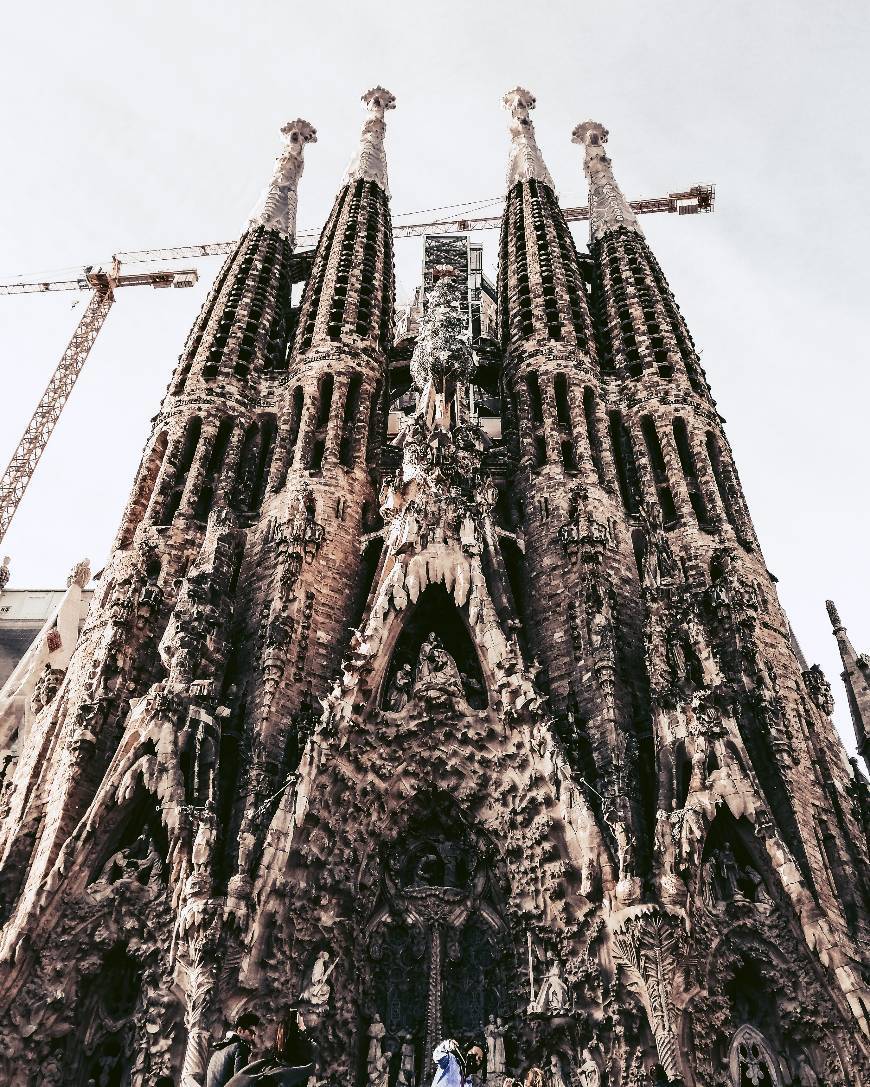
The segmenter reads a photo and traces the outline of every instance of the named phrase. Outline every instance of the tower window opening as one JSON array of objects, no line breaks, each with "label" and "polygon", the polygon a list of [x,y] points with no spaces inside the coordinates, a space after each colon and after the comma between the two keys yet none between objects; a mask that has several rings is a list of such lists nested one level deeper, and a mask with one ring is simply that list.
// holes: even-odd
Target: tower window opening
[{"label": "tower window opening", "polygon": [[534,426],[542,426],[544,422],[542,400],[537,374],[531,373],[526,376],[526,383],[529,400],[531,417],[531,421]]},{"label": "tower window opening", "polygon": [[294,390],[292,395],[290,420],[287,441],[288,455],[291,461],[294,456],[298,440],[304,400],[304,394],[302,386],[297,386]]},{"label": "tower window opening", "polygon": [[556,404],[557,418],[557,422],[560,428],[566,430],[570,433],[571,429],[571,417],[568,393],[567,379],[565,374],[560,373],[556,375],[554,382],[554,389]]},{"label": "tower window opening", "polygon": [[728,521],[738,538],[742,538],[731,494],[724,471],[724,467],[720,449],[715,435],[708,430],[705,443],[714,480]]},{"label": "tower window opening", "polygon": [[242,445],[233,493],[232,502],[235,509],[241,512],[248,512],[255,483],[256,469],[259,459],[261,434],[257,422],[252,422],[246,430]]},{"label": "tower window opening", "polygon": [[605,486],[605,478],[603,460],[603,449],[596,411],[596,399],[594,390],[588,386],[584,389],[583,400],[583,405],[592,462],[601,485]]},{"label": "tower window opening", "polygon": [[168,435],[166,431],[162,431],[155,440],[150,452],[143,462],[139,475],[139,481],[119,536],[118,547],[123,550],[130,546],[136,531],[144,516],[151,500],[165,455],[168,442]]},{"label": "tower window opening", "polygon": [[220,472],[235,423],[233,417],[224,417],[221,421],[218,428],[203,478],[203,482],[197,500],[194,512],[195,519],[205,522],[212,507],[216,480]]},{"label": "tower window opening", "polygon": [[710,521],[709,515],[698,478],[696,464],[689,437],[687,425],[682,418],[678,417],[673,420],[673,431],[678,454],[686,481],[688,489],[690,501],[698,523],[703,528],[709,527]]},{"label": "tower window opening", "polygon": [[385,423],[382,401],[384,386],[379,379],[369,399],[368,425],[366,443],[366,453],[367,459],[371,459],[382,442]]},{"label": "tower window opening", "polygon": [[154,522],[160,525],[170,525],[180,506],[188,474],[192,465],[200,437],[202,422],[199,417],[193,417],[187,424],[181,452],[177,466],[172,488],[161,518]]},{"label": "tower window opening", "polygon": [[656,487],[656,491],[664,522],[666,526],[674,524],[677,519],[676,509],[668,477],[662,449],[654,421],[649,415],[641,417],[641,428],[651,467],[654,480]]},{"label": "tower window opening", "polygon": [[616,410],[609,412],[610,433],[619,488],[624,507],[629,514],[637,515],[640,505],[640,486],[631,438],[620,412]]},{"label": "tower window opening", "polygon": [[272,459],[274,452],[277,426],[275,416],[270,413],[261,418],[259,425],[260,436],[258,454],[254,472],[254,477],[248,505],[250,512],[256,512],[260,507],[264,498]]},{"label": "tower window opening", "polygon": [[356,428],[358,420],[362,382],[362,375],[356,374],[351,377],[347,390],[344,406],[342,430],[339,459],[341,464],[352,468],[354,460]]}]

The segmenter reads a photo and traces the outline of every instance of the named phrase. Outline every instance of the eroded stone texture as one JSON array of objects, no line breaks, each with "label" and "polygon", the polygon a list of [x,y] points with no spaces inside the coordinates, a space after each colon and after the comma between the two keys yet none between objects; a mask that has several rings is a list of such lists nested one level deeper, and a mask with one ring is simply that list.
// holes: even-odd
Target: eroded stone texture
[{"label": "eroded stone texture", "polygon": [[[295,121],[260,211],[226,263],[193,329],[153,429],[113,553],[72,657],[44,641],[1,711],[5,739],[20,729],[4,787],[0,847],[0,1081],[11,1084],[144,1085],[167,1073],[186,1087],[202,1083],[209,1045],[241,1011],[299,1008],[319,1044],[317,1079],[362,1087],[429,1083],[433,1050],[448,1037],[483,1046],[487,1087],[522,1078],[532,1087],[625,1087],[867,1083],[869,997],[861,955],[868,938],[867,786],[833,732],[828,681],[802,660],[760,553],[718,415],[672,294],[614,180],[600,124],[577,126],[591,182],[592,253],[578,254],[528,119],[535,98],[519,87],[507,95],[512,141],[499,273],[500,342],[470,337],[467,255],[456,237],[428,247],[425,286],[406,336],[393,345],[392,240],[383,136],[393,95],[379,87],[363,96],[371,115],[314,254],[293,253],[296,183],[312,126]],[[863,714],[865,668],[848,645],[853,702]]]}]

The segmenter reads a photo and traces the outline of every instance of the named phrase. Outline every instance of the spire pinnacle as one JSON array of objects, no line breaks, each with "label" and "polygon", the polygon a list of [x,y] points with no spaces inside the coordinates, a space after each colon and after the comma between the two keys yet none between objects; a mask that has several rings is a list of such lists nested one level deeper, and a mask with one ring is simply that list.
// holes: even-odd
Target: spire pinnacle
[{"label": "spire pinnacle", "polygon": [[359,180],[374,182],[389,196],[384,140],[386,129],[384,117],[386,110],[395,108],[396,100],[394,94],[379,86],[366,92],[361,99],[371,114],[364,124],[361,133],[359,147],[350,164],[343,180],[343,185],[352,184]]},{"label": "spire pinnacle", "polygon": [[555,184],[544,162],[535,137],[534,125],[530,118],[530,111],[536,107],[536,98],[532,93],[518,86],[504,94],[502,104],[511,114],[510,132],[511,144],[507,174],[507,188],[509,192],[517,182],[534,179],[548,186],[551,190],[555,191]]},{"label": "spire pinnacle", "polygon": [[609,134],[607,129],[598,122],[586,121],[577,125],[572,132],[572,142],[585,146],[584,172],[589,180],[590,239],[594,242],[606,234],[622,228],[642,233],[634,213],[622,193],[613,176],[612,164],[604,148]]},{"label": "spire pinnacle", "polygon": [[841,676],[845,686],[859,754],[866,759],[870,756],[870,661],[867,654],[857,654],[842,623],[838,610],[833,601],[827,600],[826,605],[835,637],[837,641],[843,666]]},{"label": "spire pinnacle", "polygon": [[304,145],[317,140],[316,130],[310,123],[302,119],[297,119],[282,126],[281,131],[285,144],[281,154],[277,157],[270,181],[250,218],[250,227],[262,226],[275,230],[287,237],[291,244],[295,241],[298,182],[304,168]]}]

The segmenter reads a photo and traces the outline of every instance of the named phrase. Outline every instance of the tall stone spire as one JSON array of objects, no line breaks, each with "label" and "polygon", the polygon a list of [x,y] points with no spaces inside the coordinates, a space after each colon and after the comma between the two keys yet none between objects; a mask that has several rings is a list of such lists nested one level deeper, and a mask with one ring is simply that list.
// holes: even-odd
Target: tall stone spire
[{"label": "tall stone spire", "polygon": [[615,180],[612,171],[612,164],[604,148],[609,134],[607,129],[598,122],[588,121],[576,125],[572,133],[572,141],[585,147],[584,171],[589,181],[590,231],[591,240],[595,241],[608,233],[622,228],[642,233],[634,213]]},{"label": "tall stone spire", "polygon": [[362,127],[359,146],[349,165],[343,180],[344,185],[352,184],[357,181],[373,181],[389,196],[386,155],[384,145],[386,127],[384,118],[386,110],[395,108],[396,100],[394,94],[379,86],[366,92],[361,99],[371,114]]},{"label": "tall stone spire", "polygon": [[[537,348],[560,340],[573,359],[578,350],[583,358],[595,362],[595,346],[587,294],[574,241],[556,197],[554,183],[537,146],[530,110],[536,107],[535,95],[520,86],[505,93],[501,102],[511,115],[511,144],[506,181],[507,193],[500,244],[499,305],[501,335],[515,348],[536,342]],[[559,306],[559,296],[567,303]]]},{"label": "tall stone spire", "polygon": [[304,148],[307,143],[316,142],[316,130],[308,121],[297,119],[286,124],[280,129],[286,145],[276,160],[274,170],[268,186],[262,195],[249,221],[249,228],[260,226],[275,230],[288,239],[291,243],[295,243],[298,183],[304,168]]},{"label": "tall stone spire", "polygon": [[548,186],[551,190],[555,191],[555,184],[544,162],[535,137],[534,125],[529,114],[536,105],[536,98],[530,91],[518,86],[503,95],[502,103],[511,115],[510,133],[511,143],[507,175],[507,190],[511,190],[517,182],[534,179]]},{"label": "tall stone spire", "polygon": [[870,755],[870,662],[866,654],[857,654],[841,621],[838,610],[833,601],[827,600],[826,605],[843,664],[842,679],[845,685],[859,754],[867,760]]},{"label": "tall stone spire", "polygon": [[352,341],[387,349],[392,332],[394,285],[391,225],[385,147],[385,110],[395,109],[395,97],[380,85],[366,92],[361,99],[370,113],[363,127],[358,147],[343,178],[333,209],[319,239],[303,301],[293,353],[296,357],[339,340]]},{"label": "tall stone spire", "polygon": [[308,122],[300,118],[285,124],[281,130],[285,145],[276,160],[270,180],[257,203],[238,242],[218,274],[201,311],[190,332],[170,388],[171,394],[188,396],[195,387],[215,387],[231,373],[236,378],[256,377],[259,372],[285,370],[291,299],[290,284],[300,281],[299,262],[294,257],[299,180],[304,168],[304,145],[316,141],[316,129]]}]

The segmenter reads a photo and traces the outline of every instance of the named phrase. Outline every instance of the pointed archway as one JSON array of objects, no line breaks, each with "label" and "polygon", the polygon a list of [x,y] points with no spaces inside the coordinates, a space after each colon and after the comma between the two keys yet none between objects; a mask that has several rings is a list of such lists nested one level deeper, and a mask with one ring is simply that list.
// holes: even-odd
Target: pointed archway
[{"label": "pointed archway", "polygon": [[403,624],[394,646],[382,688],[381,703],[392,689],[399,670],[406,667],[414,674],[423,644],[433,634],[456,664],[461,678],[465,698],[473,709],[484,709],[488,703],[487,690],[479,655],[464,617],[452,597],[441,583],[427,587],[418,600],[403,616]]}]

